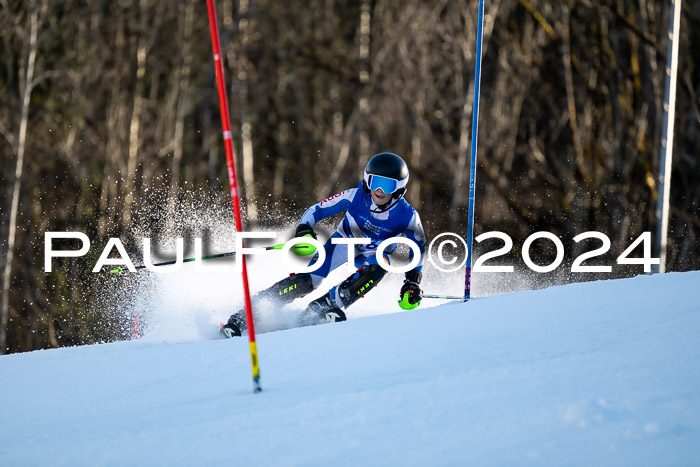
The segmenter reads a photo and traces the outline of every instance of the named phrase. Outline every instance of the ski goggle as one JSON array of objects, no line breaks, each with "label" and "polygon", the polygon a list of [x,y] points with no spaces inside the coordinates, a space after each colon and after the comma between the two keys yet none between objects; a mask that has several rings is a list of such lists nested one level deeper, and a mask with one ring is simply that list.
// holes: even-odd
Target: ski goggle
[{"label": "ski goggle", "polygon": [[387,194],[391,194],[400,188],[406,185],[407,180],[400,181],[390,178],[378,175],[370,174],[365,173],[365,181],[370,190],[373,191],[381,188],[383,192]]}]

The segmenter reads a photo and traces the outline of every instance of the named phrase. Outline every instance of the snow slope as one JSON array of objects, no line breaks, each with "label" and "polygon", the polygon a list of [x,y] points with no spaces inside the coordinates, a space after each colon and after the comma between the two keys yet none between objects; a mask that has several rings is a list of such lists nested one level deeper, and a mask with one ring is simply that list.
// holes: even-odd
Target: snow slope
[{"label": "snow slope", "polygon": [[257,338],[264,393],[253,395],[246,339],[167,342],[161,338],[0,356],[0,466],[49,465],[525,465],[699,465],[700,456],[700,271],[569,285],[515,293],[406,312],[360,317],[341,323],[268,332]]}]

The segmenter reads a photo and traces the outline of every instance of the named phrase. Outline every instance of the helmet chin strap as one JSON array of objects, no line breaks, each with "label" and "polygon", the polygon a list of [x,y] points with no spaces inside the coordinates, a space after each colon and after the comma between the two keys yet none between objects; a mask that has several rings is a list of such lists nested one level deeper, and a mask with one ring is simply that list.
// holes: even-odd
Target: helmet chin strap
[{"label": "helmet chin strap", "polygon": [[[399,202],[402,197],[401,195],[397,198],[391,197],[389,201],[382,205],[376,205],[378,209],[372,209],[368,203],[366,198],[364,199],[366,207],[370,212],[375,213],[382,213],[387,211]],[[370,192],[369,197],[374,201]]]}]

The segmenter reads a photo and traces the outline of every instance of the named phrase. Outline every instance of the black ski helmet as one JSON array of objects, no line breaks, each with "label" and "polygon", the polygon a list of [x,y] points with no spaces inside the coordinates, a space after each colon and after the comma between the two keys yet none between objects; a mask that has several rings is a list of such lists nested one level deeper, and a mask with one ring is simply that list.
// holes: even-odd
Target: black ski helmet
[{"label": "black ski helmet", "polygon": [[[381,187],[385,193],[392,195],[392,199],[398,202],[404,195],[406,191],[406,187],[409,177],[409,170],[407,165],[403,159],[396,154],[388,152],[383,152],[375,155],[369,160],[364,170],[363,186],[366,193]],[[385,205],[379,207],[381,212],[390,208],[394,203],[389,202]]]}]

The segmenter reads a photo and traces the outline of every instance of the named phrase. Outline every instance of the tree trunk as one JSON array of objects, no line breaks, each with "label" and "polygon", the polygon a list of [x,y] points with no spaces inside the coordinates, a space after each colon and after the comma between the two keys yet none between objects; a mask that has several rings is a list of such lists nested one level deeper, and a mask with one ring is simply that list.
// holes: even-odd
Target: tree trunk
[{"label": "tree trunk", "polygon": [[[364,86],[368,85],[370,75],[369,62],[371,31],[371,6],[370,1],[364,0],[361,6],[359,60],[359,82]],[[359,100],[360,116],[359,139],[359,153],[357,173],[361,173],[370,156],[370,138],[368,128],[369,124],[370,108],[369,98],[365,93]]]},{"label": "tree trunk", "polygon": [[141,0],[139,7],[141,18],[141,32],[139,36],[137,50],[137,59],[136,82],[131,120],[130,124],[128,154],[126,172],[123,176],[125,181],[124,188],[125,194],[122,221],[124,226],[128,226],[131,220],[131,213],[134,196],[136,177],[136,170],[140,145],[140,133],[143,111],[146,99],[144,96],[147,55],[155,37],[147,31],[151,29],[148,24],[149,9],[154,7],[146,0]]},{"label": "tree trunk", "polygon": [[[252,138],[252,126],[249,109],[249,94],[250,82],[248,70],[249,63],[243,52],[239,57],[238,71],[239,91],[239,105],[241,128],[241,140],[243,173],[245,190],[245,203],[247,210],[247,217],[250,229],[256,227],[258,223],[258,215],[256,185],[254,170],[254,154]],[[249,20],[245,19],[240,22],[240,28],[242,52],[246,50],[249,41],[250,29]],[[247,16],[251,6],[248,0],[240,0],[240,15]]]},{"label": "tree trunk", "polygon": [[12,268],[14,257],[17,215],[23,172],[30,101],[33,85],[34,68],[38,44],[38,7],[31,12],[31,25],[29,41],[29,50],[22,103],[21,118],[16,150],[16,160],[10,214],[6,260],[3,273],[2,292],[2,299],[0,311],[0,354],[4,354],[7,349],[7,329],[9,317],[9,297],[12,278]]},{"label": "tree trunk", "polygon": [[178,102],[177,106],[173,147],[172,176],[169,200],[169,214],[174,221],[174,213],[175,203],[177,198],[180,174],[180,169],[183,153],[184,127],[184,120],[190,106],[189,92],[192,56],[190,44],[193,29],[194,11],[194,1],[188,1],[185,7],[184,20],[184,35],[182,44],[182,65],[179,73],[178,94]]}]

